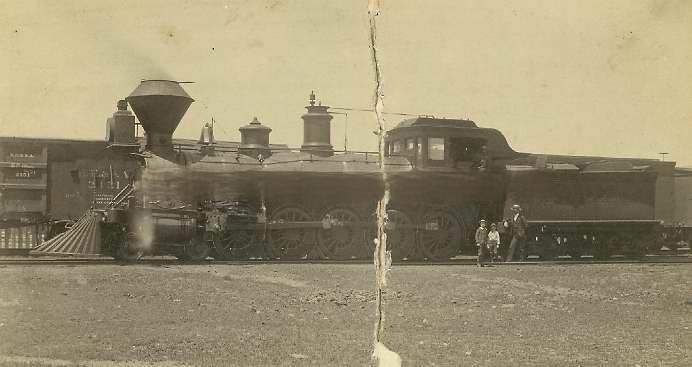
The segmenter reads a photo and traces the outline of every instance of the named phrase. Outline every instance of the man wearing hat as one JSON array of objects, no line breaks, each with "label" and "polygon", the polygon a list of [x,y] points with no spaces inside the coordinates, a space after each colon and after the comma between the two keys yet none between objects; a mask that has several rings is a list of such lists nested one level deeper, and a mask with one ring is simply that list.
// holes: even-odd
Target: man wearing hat
[{"label": "man wearing hat", "polygon": [[482,219],[478,228],[475,234],[475,238],[478,248],[478,266],[483,267],[487,252],[487,246],[488,230],[486,226],[486,220]]},{"label": "man wearing hat", "polygon": [[512,207],[513,214],[509,228],[511,237],[511,241],[507,256],[506,261],[512,261],[517,246],[519,246],[519,251],[520,261],[526,260],[527,255],[527,245],[526,241],[527,229],[527,222],[522,213],[522,209],[518,204],[514,204]]}]

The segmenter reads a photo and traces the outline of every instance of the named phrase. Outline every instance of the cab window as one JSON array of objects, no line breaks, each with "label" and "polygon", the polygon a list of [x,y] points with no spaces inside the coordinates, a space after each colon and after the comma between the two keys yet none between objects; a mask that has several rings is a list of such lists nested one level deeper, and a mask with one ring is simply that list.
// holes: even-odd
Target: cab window
[{"label": "cab window", "polygon": [[429,137],[428,140],[428,159],[434,161],[443,161],[445,158],[445,138],[437,138]]},{"label": "cab window", "polygon": [[450,141],[450,157],[455,162],[471,162],[473,167],[480,167],[485,165],[490,157],[487,156],[486,141],[482,139],[472,138],[452,138]]},{"label": "cab window", "polygon": [[392,152],[395,154],[401,153],[402,149],[402,142],[397,140],[398,141],[393,142],[393,145]]},{"label": "cab window", "polygon": [[415,139],[411,138],[410,138],[406,140],[406,149],[408,153],[415,153],[415,148],[416,144],[415,143]]}]

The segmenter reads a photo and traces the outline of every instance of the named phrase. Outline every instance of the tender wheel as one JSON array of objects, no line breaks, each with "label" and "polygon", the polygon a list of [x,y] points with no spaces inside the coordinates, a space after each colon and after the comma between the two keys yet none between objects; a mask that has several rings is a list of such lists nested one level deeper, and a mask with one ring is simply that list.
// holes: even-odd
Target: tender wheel
[{"label": "tender wheel", "polygon": [[[269,248],[270,256],[274,258],[303,258],[309,253],[313,243],[316,229],[310,228],[303,228],[299,226],[295,226],[295,228],[282,228],[270,231],[269,236]],[[306,211],[299,208],[291,207],[286,207],[275,212],[271,217],[271,224],[293,224],[312,221],[309,215]]]},{"label": "tender wheel", "polygon": [[357,252],[357,247],[362,244],[363,238],[363,231],[358,225],[359,219],[356,213],[349,209],[341,208],[337,208],[328,211],[324,216],[322,220],[323,228],[318,231],[317,237],[320,249],[324,257],[330,259],[347,259]]},{"label": "tender wheel", "polygon": [[576,237],[569,237],[567,243],[566,252],[571,258],[575,260],[579,260],[583,254],[583,242],[586,241],[582,238]]},{"label": "tender wheel", "polygon": [[670,240],[664,243],[665,247],[674,252],[678,250],[679,244],[674,240]]},{"label": "tender wheel", "polygon": [[196,261],[200,261],[204,260],[208,256],[210,252],[210,248],[208,244],[204,234],[195,234],[188,244],[184,248],[182,257],[178,257],[182,260]]},{"label": "tender wheel", "polygon": [[624,251],[627,258],[635,259],[640,258],[644,256],[646,251],[646,243],[645,239],[629,237],[626,242]]},{"label": "tender wheel", "polygon": [[450,254],[450,249],[456,249],[463,238],[463,230],[461,225],[457,219],[450,213],[440,210],[427,212],[423,217],[422,222],[423,227],[419,235],[420,247],[426,257],[432,260],[438,261],[448,259]]},{"label": "tender wheel", "polygon": [[619,255],[624,255],[625,242],[622,236],[618,235],[613,235],[608,239],[606,243],[608,256]]},{"label": "tender wheel", "polygon": [[637,240],[639,243],[639,248],[643,254],[650,254],[654,255],[663,247],[663,243],[660,238],[661,236],[657,233],[651,232],[638,237]]},{"label": "tender wheel", "polygon": [[574,260],[580,260],[583,254],[582,249],[575,246],[574,248],[568,248],[567,251],[567,255],[568,255]]},{"label": "tender wheel", "polygon": [[[533,251],[538,253],[541,260],[553,260],[556,255],[558,243],[556,238],[548,234],[543,234],[538,236],[535,244],[537,248]],[[564,242],[564,238],[560,240]]]},{"label": "tender wheel", "polygon": [[646,252],[649,254],[655,254],[663,248],[664,242],[662,239],[658,238],[652,238],[652,239],[646,241]]},{"label": "tender wheel", "polygon": [[607,237],[606,239],[597,238],[592,241],[592,252],[594,259],[599,260],[607,260],[609,255],[608,248],[609,250]]}]

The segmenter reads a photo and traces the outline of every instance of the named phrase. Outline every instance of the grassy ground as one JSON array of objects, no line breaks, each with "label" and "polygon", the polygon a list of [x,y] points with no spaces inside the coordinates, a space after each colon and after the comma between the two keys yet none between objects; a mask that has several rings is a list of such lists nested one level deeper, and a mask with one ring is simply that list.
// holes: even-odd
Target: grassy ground
[{"label": "grassy ground", "polygon": [[[93,366],[188,365],[211,366],[364,366],[370,363],[374,317],[374,277],[371,265],[324,265],[176,266],[0,266],[0,365],[15,366],[89,365]],[[617,264],[613,265],[543,266],[499,266],[481,269],[469,266],[398,266],[392,270],[386,299],[385,344],[401,356],[405,366],[515,366],[519,365],[582,366],[598,365],[647,366],[692,366],[692,265]]]}]

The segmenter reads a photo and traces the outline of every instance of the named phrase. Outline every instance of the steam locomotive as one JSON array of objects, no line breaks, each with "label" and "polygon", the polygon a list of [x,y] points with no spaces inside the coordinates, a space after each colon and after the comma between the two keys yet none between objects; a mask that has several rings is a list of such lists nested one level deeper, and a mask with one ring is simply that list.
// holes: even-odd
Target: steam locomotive
[{"label": "steam locomotive", "polygon": [[[99,235],[102,252],[123,260],[150,253],[170,253],[184,260],[251,258],[274,259],[346,259],[371,257],[376,233],[375,208],[385,189],[391,191],[386,223],[389,250],[395,260],[419,259],[444,260],[456,255],[475,252],[474,231],[480,218],[498,222],[508,217],[511,205],[521,204],[529,221],[530,253],[547,259],[560,255],[605,257],[616,254],[638,256],[655,250],[661,225],[655,214],[656,185],[661,166],[625,160],[606,161],[584,157],[544,156],[513,151],[499,130],[480,127],[470,120],[421,117],[404,120],[386,133],[384,160],[376,152],[336,151],[330,143],[330,107],[316,103],[312,93],[303,118],[304,142],[298,150],[269,143],[270,128],[255,120],[240,128],[241,142],[237,147],[220,147],[214,142],[212,125],[204,125],[198,145],[174,145],[171,136],[193,100],[177,81],[145,80],[119,106],[119,110],[108,123],[109,147],[124,160],[137,161],[140,167],[137,177],[100,211]],[[129,104],[147,135],[143,149],[134,143],[135,117],[126,109]]]}]

